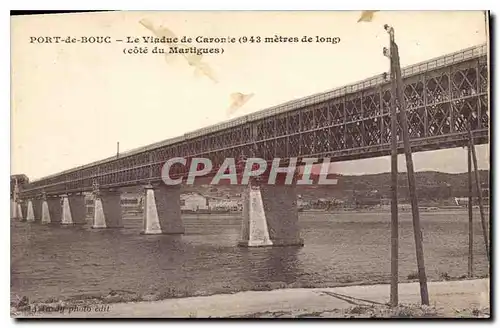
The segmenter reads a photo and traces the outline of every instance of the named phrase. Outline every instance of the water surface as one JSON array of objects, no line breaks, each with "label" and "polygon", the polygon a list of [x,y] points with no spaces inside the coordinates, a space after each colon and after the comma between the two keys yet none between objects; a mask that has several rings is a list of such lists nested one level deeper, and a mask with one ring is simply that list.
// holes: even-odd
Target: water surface
[{"label": "water surface", "polygon": [[[358,282],[388,282],[390,275],[390,213],[300,213],[301,236],[305,242],[305,247],[240,248],[236,246],[240,238],[241,218],[237,215],[183,215],[186,234],[179,236],[157,235],[141,235],[142,222],[140,217],[125,218],[123,229],[94,230],[90,221],[84,226],[67,226],[11,221],[11,295],[25,295],[34,300],[57,299],[86,294],[105,295],[112,291],[142,295],[176,290],[185,295],[194,295],[257,289],[264,285],[293,287],[334,285]],[[468,234],[468,219],[466,210],[421,213],[426,268],[429,279],[437,279],[445,273],[454,278],[467,274]],[[410,274],[416,271],[416,264],[411,217],[411,213],[400,213],[400,279],[404,280]],[[474,213],[475,224],[474,229],[475,275],[486,275],[488,270],[478,213]]]}]

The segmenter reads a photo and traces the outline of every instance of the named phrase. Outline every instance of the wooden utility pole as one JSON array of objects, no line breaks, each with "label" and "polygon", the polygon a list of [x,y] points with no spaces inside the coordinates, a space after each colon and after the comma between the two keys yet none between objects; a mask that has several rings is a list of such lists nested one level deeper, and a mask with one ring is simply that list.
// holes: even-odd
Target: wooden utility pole
[{"label": "wooden utility pole", "polygon": [[[391,113],[391,276],[390,299],[391,306],[396,307],[398,304],[398,254],[399,230],[398,223],[398,162],[397,158],[398,154],[397,125],[397,118],[396,103],[395,99],[397,95],[397,84],[394,66],[392,60],[390,60],[391,101],[390,99]],[[384,55],[391,58],[391,52],[386,48],[384,48]]]},{"label": "wooden utility pole", "polygon": [[480,179],[477,162],[477,157],[476,155],[474,142],[471,130],[469,125],[468,133],[469,135],[469,148],[471,149],[471,153],[474,167],[476,191],[479,205],[483,235],[486,253],[487,258],[489,263],[490,259],[488,241],[488,228],[485,221],[483,204],[482,197],[482,193],[480,185]]},{"label": "wooden utility pole", "polygon": [[469,224],[468,228],[469,238],[469,247],[468,268],[468,276],[471,277],[473,276],[473,222],[472,199],[472,183],[471,160],[471,154],[470,139],[469,141],[469,145],[467,148],[467,152],[468,174],[468,214]]},{"label": "wooden utility pole", "polygon": [[395,70],[395,74],[397,83],[397,96],[400,113],[400,122],[402,130],[403,140],[408,177],[409,191],[411,202],[414,234],[416,250],[417,265],[419,278],[421,299],[422,305],[429,305],[429,299],[427,285],[427,280],[425,270],[422,234],[421,231],[417,196],[416,191],[416,183],[413,164],[412,155],[409,139],[409,135],[404,93],[404,87],[402,79],[398,49],[394,36],[394,29],[385,24],[385,28],[389,34],[391,43],[390,51],[392,64]]}]

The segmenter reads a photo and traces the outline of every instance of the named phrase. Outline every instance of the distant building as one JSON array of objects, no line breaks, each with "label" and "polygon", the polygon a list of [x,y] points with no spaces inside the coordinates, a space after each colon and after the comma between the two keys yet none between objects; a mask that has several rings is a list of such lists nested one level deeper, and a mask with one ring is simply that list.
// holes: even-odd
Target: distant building
[{"label": "distant building", "polygon": [[411,209],[411,205],[409,204],[398,204],[398,209],[404,211],[410,211]]},{"label": "distant building", "polygon": [[299,198],[297,201],[297,207],[300,208],[309,208],[310,206],[310,202],[306,201],[303,200]]},{"label": "distant building", "polygon": [[[139,194],[135,193],[129,193],[125,192],[121,194],[121,209],[124,214],[136,214],[142,212],[143,208],[143,196]],[[86,211],[88,216],[92,216],[94,213],[94,202],[95,196],[91,193],[86,193],[85,196]]]},{"label": "distant building", "polygon": [[[187,212],[210,211],[242,211],[242,202],[238,199],[210,197],[206,197],[198,193],[191,193],[181,194],[180,201],[181,211]],[[140,213],[144,208],[144,199],[143,195],[135,193],[121,193],[121,205],[123,213]],[[93,215],[94,211],[94,197],[91,192],[85,195],[85,198],[87,210],[87,215]]]},{"label": "distant building", "polygon": [[[458,206],[468,206],[469,201],[468,197],[454,197],[455,204]],[[477,205],[479,204],[478,199],[477,197],[472,197],[472,206]],[[489,197],[487,197],[483,196],[482,201],[483,201],[483,205],[488,205],[489,203]]]},{"label": "distant building", "polygon": [[121,196],[121,207],[123,212],[132,214],[133,213],[138,213],[142,212],[143,208],[143,196],[135,193],[122,193]]},{"label": "distant building", "polygon": [[208,203],[208,199],[202,195],[197,193],[190,193],[188,194],[183,194],[180,196],[180,200],[181,210],[185,211],[189,211],[208,210],[209,208]]},{"label": "distant building", "polygon": [[455,197],[454,199],[457,206],[462,206],[467,205],[469,201],[468,198],[469,197]]},{"label": "distant building", "polygon": [[212,197],[208,199],[209,203],[209,206],[210,210],[215,211],[230,211],[234,212],[243,210],[242,209],[242,204],[241,200],[235,199],[233,199],[221,198]]}]

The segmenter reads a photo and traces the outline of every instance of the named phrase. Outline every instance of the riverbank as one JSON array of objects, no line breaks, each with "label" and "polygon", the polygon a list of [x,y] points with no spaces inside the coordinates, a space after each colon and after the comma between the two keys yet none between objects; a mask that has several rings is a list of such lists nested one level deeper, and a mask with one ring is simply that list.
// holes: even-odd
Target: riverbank
[{"label": "riverbank", "polygon": [[283,318],[316,317],[354,318],[371,317],[464,317],[489,318],[490,313],[489,286],[489,279],[476,279],[470,280],[432,282],[428,284],[431,306],[417,306],[420,302],[419,284],[415,282],[411,283],[403,283],[399,285],[399,298],[401,306],[394,309],[389,308],[386,304],[389,299],[390,288],[388,284],[326,288],[313,288],[281,289],[269,291],[252,291],[206,296],[181,298],[147,302],[133,302],[109,304],[97,304],[89,302],[77,304],[73,303],[31,304],[22,311],[12,309],[12,316],[18,318],[48,317],[53,318],[105,318],[109,317],[130,318],[209,318]]}]

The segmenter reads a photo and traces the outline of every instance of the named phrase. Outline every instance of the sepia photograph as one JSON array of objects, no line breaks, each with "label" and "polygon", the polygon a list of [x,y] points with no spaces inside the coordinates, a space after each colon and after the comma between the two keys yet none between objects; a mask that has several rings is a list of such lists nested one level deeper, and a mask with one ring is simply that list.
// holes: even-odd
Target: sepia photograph
[{"label": "sepia photograph", "polygon": [[490,74],[490,11],[220,11],[154,11],[10,12],[10,128],[10,317],[16,319],[146,318],[151,319],[465,319],[490,320],[491,239],[490,186]]}]

